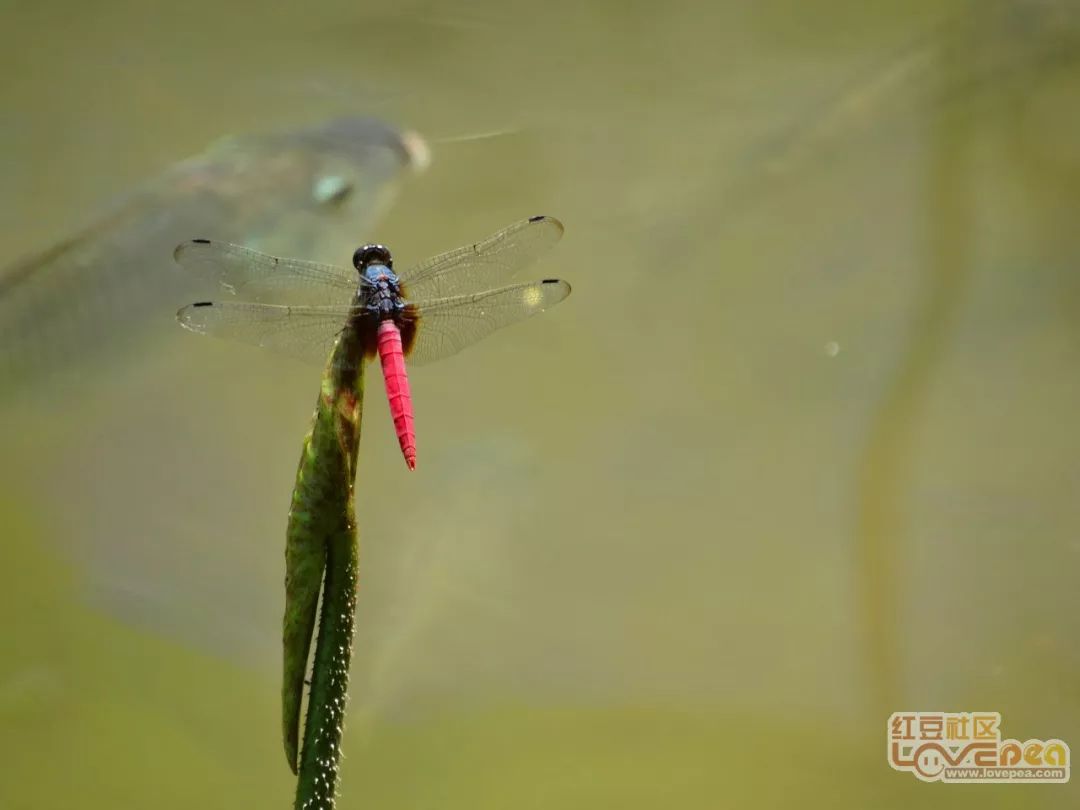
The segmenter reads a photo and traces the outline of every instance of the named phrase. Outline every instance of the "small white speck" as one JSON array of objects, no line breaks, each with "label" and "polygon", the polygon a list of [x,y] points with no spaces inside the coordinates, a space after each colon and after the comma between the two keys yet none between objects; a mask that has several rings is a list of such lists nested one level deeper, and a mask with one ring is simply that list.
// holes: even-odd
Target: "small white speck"
[{"label": "small white speck", "polygon": [[827,356],[831,358],[836,357],[840,351],[840,346],[838,342],[834,341],[828,341],[824,347],[824,351]]}]

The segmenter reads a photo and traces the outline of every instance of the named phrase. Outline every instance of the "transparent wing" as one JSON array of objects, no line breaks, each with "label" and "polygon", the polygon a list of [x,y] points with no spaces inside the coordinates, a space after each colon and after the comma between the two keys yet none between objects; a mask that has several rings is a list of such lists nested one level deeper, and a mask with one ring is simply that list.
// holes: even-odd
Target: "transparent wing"
[{"label": "transparent wing", "polygon": [[194,332],[266,348],[320,366],[325,365],[331,350],[350,313],[350,306],[323,307],[274,305],[240,302],[200,302],[181,308],[177,314],[177,319],[184,328]]},{"label": "transparent wing", "polygon": [[336,266],[276,257],[226,242],[197,239],[181,243],[173,252],[176,262],[193,273],[217,282],[231,293],[241,295],[247,300],[262,303],[290,303],[312,305],[344,304],[352,299],[360,282],[360,274]]},{"label": "transparent wing", "polygon": [[416,300],[448,298],[475,292],[510,281],[518,272],[527,267],[561,238],[564,228],[558,220],[547,216],[537,216],[518,222],[479,242],[432,257],[398,274],[407,289],[407,296]]},{"label": "transparent wing", "polygon": [[478,294],[440,299],[417,305],[418,317],[417,335],[408,355],[409,364],[426,363],[452,355],[501,328],[520,321],[541,312],[565,299],[572,290],[567,282],[555,278],[541,281],[518,284]]}]

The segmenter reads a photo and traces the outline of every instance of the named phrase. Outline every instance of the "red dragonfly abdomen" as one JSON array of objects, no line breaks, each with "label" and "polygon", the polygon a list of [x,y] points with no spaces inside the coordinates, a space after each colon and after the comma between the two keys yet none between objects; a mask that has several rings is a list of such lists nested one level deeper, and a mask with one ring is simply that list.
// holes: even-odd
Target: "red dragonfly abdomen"
[{"label": "red dragonfly abdomen", "polygon": [[416,450],[413,408],[405,364],[400,330],[392,320],[383,320],[378,327],[377,344],[390,410],[401,449],[409,469],[415,469],[416,459]]}]

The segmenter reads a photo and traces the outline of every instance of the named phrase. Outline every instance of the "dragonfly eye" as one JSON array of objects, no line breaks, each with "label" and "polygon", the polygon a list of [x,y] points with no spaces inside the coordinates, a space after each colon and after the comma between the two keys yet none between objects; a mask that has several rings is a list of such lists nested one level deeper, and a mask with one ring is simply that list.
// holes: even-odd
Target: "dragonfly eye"
[{"label": "dragonfly eye", "polygon": [[371,244],[358,248],[355,252],[353,258],[354,267],[359,271],[363,272],[368,265],[375,264],[380,264],[392,269],[393,266],[390,251],[384,246],[376,244]]}]

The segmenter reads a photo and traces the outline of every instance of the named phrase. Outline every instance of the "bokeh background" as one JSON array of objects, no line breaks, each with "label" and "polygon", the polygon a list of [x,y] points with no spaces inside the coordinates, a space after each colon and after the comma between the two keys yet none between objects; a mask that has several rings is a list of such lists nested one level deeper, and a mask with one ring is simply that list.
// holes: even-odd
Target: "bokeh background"
[{"label": "bokeh background", "polygon": [[[289,806],[293,782],[278,739],[279,645],[285,516],[297,458],[317,391],[318,370],[179,330],[175,309],[170,246],[152,224],[187,207],[174,166],[226,135],[305,128],[341,115],[370,114],[427,138],[432,165],[421,174],[368,155],[350,214],[288,220],[310,189],[292,178],[247,195],[281,194],[280,250],[346,262],[357,243],[383,241],[402,264],[465,243],[532,213],[558,215],[568,232],[536,272],[570,279],[575,293],[559,308],[414,375],[420,468],[410,475],[401,461],[384,401],[368,396],[358,484],[362,579],[340,808],[1076,807],[1078,786],[929,786],[886,766],[886,719],[893,710],[1000,710],[1006,735],[1080,741],[1080,375],[1080,207],[1080,6],[1068,0],[468,3],[76,3],[5,0],[0,28],[0,262],[20,265],[59,326],[6,336],[41,348],[41,367],[0,381],[0,808]],[[92,321],[118,338],[107,346],[49,352],[49,335],[92,298]],[[250,243],[254,236],[228,208],[214,234]],[[119,226],[107,213],[134,190],[134,218]],[[142,279],[138,296],[107,273]],[[78,234],[69,252],[32,258]]]}]

